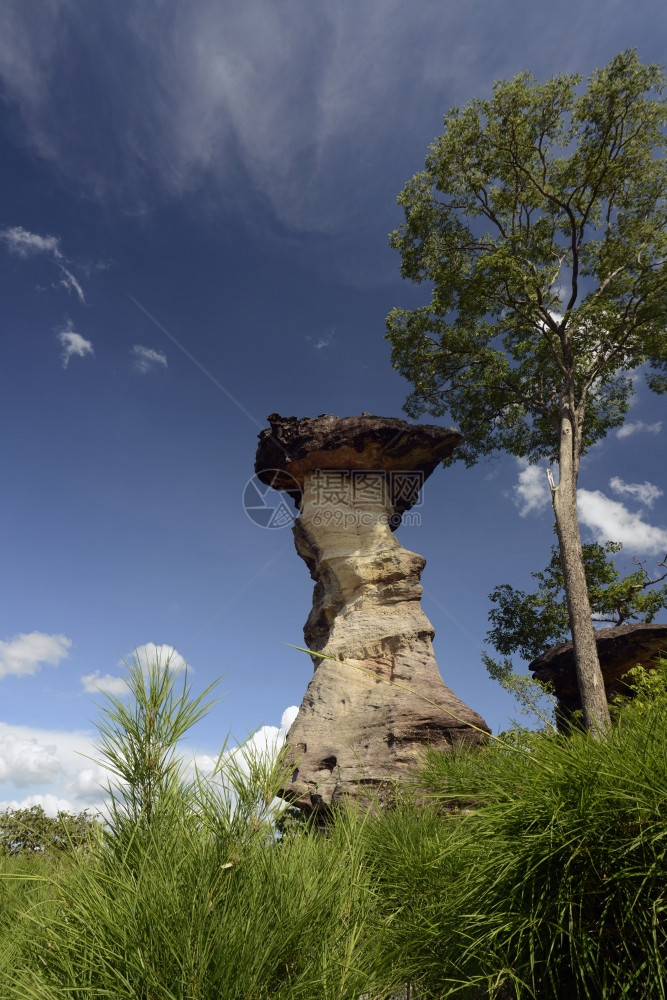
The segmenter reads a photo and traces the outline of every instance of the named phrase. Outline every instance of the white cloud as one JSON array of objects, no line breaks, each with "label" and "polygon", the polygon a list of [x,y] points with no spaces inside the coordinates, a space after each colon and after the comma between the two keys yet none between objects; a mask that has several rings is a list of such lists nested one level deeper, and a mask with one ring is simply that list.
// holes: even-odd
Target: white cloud
[{"label": "white cloud", "polygon": [[[157,663],[163,667],[168,665],[169,672],[178,673],[186,669],[192,674],[194,670],[172,645],[164,644],[146,643],[134,649],[127,657],[120,661],[119,666],[123,667],[127,664],[138,661],[144,672],[148,671],[149,665]],[[101,676],[99,670],[80,677],[85,692],[92,694],[106,693],[121,697],[129,693],[127,683],[124,677],[107,673]]]},{"label": "white cloud", "polygon": [[55,666],[68,655],[68,650],[73,641],[62,634],[48,634],[37,632],[18,634],[8,641],[0,641],[0,678],[9,675],[21,676],[34,674],[44,664]]},{"label": "white cloud", "polygon": [[332,327],[324,334],[320,334],[316,339],[311,335],[306,335],[305,338],[307,341],[311,342],[314,349],[319,350],[330,347],[333,342],[336,332],[334,327]]},{"label": "white cloud", "polygon": [[106,693],[118,696],[122,696],[128,693],[128,689],[127,684],[124,678],[107,673],[101,677],[98,670],[90,674],[81,676],[80,679],[84,687],[84,692],[93,694],[102,693]]},{"label": "white cloud", "polygon": [[[289,706],[282,714],[280,726],[264,725],[259,728],[244,742],[239,746],[227,748],[224,752],[219,761],[223,783],[224,777],[225,761],[233,759],[235,765],[244,774],[248,772],[252,766],[270,765],[275,759],[284,744],[288,731],[298,713],[298,706]],[[212,758],[206,756],[194,758],[199,768],[201,763],[201,773],[210,775],[216,762]]]},{"label": "white cloud", "polygon": [[[59,809],[77,813],[87,809],[104,811],[109,779],[115,780],[106,769],[97,762],[94,732],[49,730],[0,722],[0,778],[6,798],[0,802],[0,810],[8,808],[28,808],[33,805],[42,805],[49,815],[55,815]],[[230,748],[223,756],[236,755],[236,763],[245,768],[248,760],[272,759],[283,745],[286,734],[298,711],[295,705],[283,712],[280,726],[262,726],[243,747]],[[210,777],[218,759],[217,755],[203,750],[185,754],[184,761],[186,778],[194,775],[195,765],[202,777]]]},{"label": "white cloud", "polygon": [[71,271],[61,263],[59,265],[61,272],[60,286],[65,288],[69,292],[74,291],[82,303],[85,303],[85,296],[81,285]]},{"label": "white cloud", "polygon": [[551,495],[544,466],[531,465],[524,459],[517,459],[522,470],[519,474],[517,484],[514,488],[514,501],[518,508],[520,516],[524,517],[531,512],[543,510],[551,504]]},{"label": "white cloud", "polygon": [[[200,0],[196,3],[161,3],[156,18],[154,2],[126,0],[120,25],[115,5],[93,5],[81,15],[65,0],[49,0],[37,25],[24,0],[8,0],[0,47],[0,68],[8,96],[20,112],[28,138],[40,155],[90,187],[95,195],[132,195],[139,204],[161,188],[178,194],[213,176],[226,188],[230,201],[239,194],[237,161],[280,218],[297,228],[326,231],[355,226],[355,215],[371,198],[392,205],[396,190],[396,167],[403,176],[404,149],[423,159],[425,146],[448,103],[489,89],[489,77],[513,76],[518,50],[523,65],[540,64],[544,73],[569,70],[590,59],[577,52],[564,62],[562,40],[543,11],[533,10],[529,19],[516,17],[508,27],[506,12],[487,4],[483,33],[464,5],[431,2],[407,5],[399,0],[313,4],[305,0],[283,5],[267,0],[236,4]],[[80,46],[92,50],[107,26],[113,57],[85,67],[97,98],[92,101],[76,55]],[[578,38],[595,37],[595,25],[580,3],[567,21]],[[498,36],[511,32],[513,46],[497,45]]]},{"label": "white cloud", "polygon": [[667,550],[667,530],[649,524],[644,521],[641,512],[632,513],[620,502],[612,500],[599,491],[591,491],[580,489],[578,493],[578,509],[580,523],[589,528],[598,542],[603,543],[608,540],[621,542],[625,548],[635,552],[654,554],[664,554]]},{"label": "white cloud", "polygon": [[84,357],[89,354],[94,354],[93,344],[81,335],[73,330],[72,321],[68,321],[67,327],[56,335],[63,349],[62,358],[64,369],[68,366],[70,359],[75,356],[80,357]]},{"label": "white cloud", "polygon": [[40,253],[47,253],[58,258],[62,256],[60,249],[60,239],[52,235],[42,236],[30,232],[19,226],[0,230],[0,238],[6,243],[8,250],[16,255],[24,258]]},{"label": "white cloud", "polygon": [[[104,797],[104,789],[100,786],[108,777],[107,771],[87,758],[95,757],[94,734],[89,732],[49,730],[0,722],[0,779],[7,798],[0,808],[22,808],[41,803],[51,816],[60,808],[75,812],[92,807]],[[32,789],[25,797],[20,793],[27,787]]]},{"label": "white cloud", "polygon": [[159,351],[140,345],[134,345],[131,352],[133,356],[135,369],[143,374],[153,371],[160,367],[167,368],[167,359],[165,354]]},{"label": "white cloud", "polygon": [[630,436],[635,433],[642,431],[654,434],[660,433],[662,428],[662,420],[651,424],[647,424],[642,421],[635,421],[623,424],[616,432],[616,437],[622,439]]},{"label": "white cloud", "polygon": [[73,291],[82,303],[85,303],[85,296],[82,287],[70,269],[66,266],[67,260],[60,248],[60,238],[51,235],[43,236],[29,231],[20,226],[0,230],[0,237],[6,244],[9,252],[24,258],[43,253],[51,256],[62,274],[58,284],[69,292]]},{"label": "white cloud", "polygon": [[288,731],[298,712],[298,706],[290,706],[282,714],[280,727],[268,725],[263,726],[255,732],[243,746],[254,752],[274,756],[283,745]]},{"label": "white cloud", "polygon": [[171,673],[177,673],[187,669],[190,673],[194,672],[192,668],[173,646],[166,644],[157,645],[151,642],[135,648],[128,658],[129,661],[136,660],[147,670],[149,665],[156,663],[162,666],[167,666]]},{"label": "white cloud", "polygon": [[50,784],[60,776],[62,769],[60,758],[54,745],[45,745],[33,737],[23,737],[11,732],[3,732],[0,725],[0,782],[4,783],[9,782],[18,787],[37,784]]},{"label": "white cloud", "polygon": [[44,794],[32,794],[20,799],[13,799],[0,801],[0,813],[9,810],[28,809],[34,806],[41,806],[47,816],[55,818],[59,812],[64,812],[76,814],[83,810],[80,805],[65,798],[60,797],[50,793]]},{"label": "white cloud", "polygon": [[64,783],[64,790],[79,799],[83,798],[88,800],[97,801],[104,794],[111,775],[105,768],[91,761],[90,765],[82,768],[71,774]]},{"label": "white cloud", "polygon": [[664,495],[664,491],[655,485],[647,481],[634,484],[626,483],[618,477],[613,477],[610,481],[610,486],[612,490],[618,494],[635,498],[638,502],[652,508],[654,501]]}]

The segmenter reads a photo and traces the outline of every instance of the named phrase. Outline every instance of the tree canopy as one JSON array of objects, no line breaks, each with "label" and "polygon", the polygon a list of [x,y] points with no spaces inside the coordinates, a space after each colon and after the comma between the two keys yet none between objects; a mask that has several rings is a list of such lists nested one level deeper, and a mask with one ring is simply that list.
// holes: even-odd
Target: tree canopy
[{"label": "tree canopy", "polygon": [[[508,584],[498,585],[488,597],[494,606],[489,613],[490,629],[486,635],[497,651],[505,656],[518,652],[523,659],[531,660],[547,650],[552,645],[570,638],[570,626],[565,594],[565,583],[558,548],[552,546],[552,557],[546,569],[531,574],[539,585],[533,593],[516,589]],[[636,569],[623,577],[610,557],[621,552],[621,543],[607,542],[604,546],[597,543],[585,543],[582,548],[593,621],[613,626],[632,621],[652,622],[658,613],[667,606],[667,584],[657,587],[667,576],[667,556],[657,564],[666,570],[652,577],[644,563],[634,560]]]},{"label": "tree canopy", "polygon": [[560,418],[564,397],[570,409],[580,454],[624,420],[633,386],[627,373],[647,363],[649,387],[663,392],[666,386],[667,248],[665,192],[667,171],[662,155],[667,108],[660,97],[666,80],[660,67],[641,65],[634,50],[627,50],[592,75],[586,92],[578,93],[581,76],[563,74],[541,85],[527,73],[495,84],[491,100],[476,99],[446,115],[444,134],[433,142],[424,170],[408,182],[398,200],[405,210],[405,224],[391,235],[390,244],[402,253],[402,276],[431,287],[431,303],[412,310],[394,309],[387,318],[393,364],[415,387],[405,407],[409,414],[452,415],[466,439],[452,458],[470,462],[499,448],[534,461],[558,461]]},{"label": "tree canopy", "polygon": [[633,389],[630,373],[641,367],[652,390],[667,391],[667,205],[664,198],[667,176],[664,152],[667,105],[661,95],[667,81],[661,67],[641,64],[634,50],[626,50],[592,74],[584,91],[579,75],[560,75],[540,85],[528,72],[495,85],[491,99],[475,99],[445,115],[445,131],[432,145],[424,169],[408,182],[399,198],[406,220],[389,240],[401,252],[403,276],[431,288],[430,303],[411,310],[393,309],[386,320],[394,365],[414,386],[405,408],[410,415],[450,415],[464,435],[464,444],[452,455],[470,464],[498,449],[534,462],[545,458],[559,465],[559,481],[551,486],[578,681],[587,724],[592,731],[605,730],[610,722],[594,637],[576,509],[576,489],[581,455],[625,419]]},{"label": "tree canopy", "polygon": [[47,816],[42,807],[38,805],[25,808],[8,809],[0,814],[0,854],[19,855],[39,852],[70,851],[78,849],[87,849],[96,833],[101,827],[100,821],[86,811],[76,815],[61,810],[55,818]]}]

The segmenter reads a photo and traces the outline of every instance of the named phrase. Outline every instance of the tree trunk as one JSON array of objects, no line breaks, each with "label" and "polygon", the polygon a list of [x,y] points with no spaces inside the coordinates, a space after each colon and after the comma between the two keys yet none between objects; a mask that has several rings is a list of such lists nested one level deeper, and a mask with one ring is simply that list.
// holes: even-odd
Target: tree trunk
[{"label": "tree trunk", "polygon": [[586,580],[577,515],[576,495],[578,464],[572,424],[568,416],[561,416],[559,484],[552,491],[569,618],[574,650],[578,686],[587,729],[594,735],[600,735],[610,727],[611,722],[597,649]]}]

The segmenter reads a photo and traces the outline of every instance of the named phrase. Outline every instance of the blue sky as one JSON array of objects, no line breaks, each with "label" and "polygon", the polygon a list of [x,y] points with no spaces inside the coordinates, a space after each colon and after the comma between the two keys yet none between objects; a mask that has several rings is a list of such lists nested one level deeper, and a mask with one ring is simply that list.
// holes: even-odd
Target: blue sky
[{"label": "blue sky", "polygon": [[[448,108],[489,92],[493,82],[527,69],[542,79],[559,72],[589,73],[631,44],[644,62],[664,59],[667,11],[662,1],[511,2],[248,0],[241,2],[127,0],[112,5],[9,0],[0,45],[0,127],[1,439],[3,584],[0,611],[0,803],[84,806],[96,802],[99,773],[80,753],[90,753],[100,686],[117,690],[121,659],[153,643],[188,660],[196,691],[220,675],[223,699],[194,733],[189,745],[202,759],[214,756],[229,732],[237,740],[262,727],[258,740],[279,739],[304,693],[312,668],[309,659],[284,644],[300,642],[313,591],[308,572],[294,550],[290,530],[262,530],[245,515],[241,499],[267,413],[399,416],[409,387],[391,369],[383,322],[390,308],[422,302],[420,290],[402,282],[386,235],[401,222],[395,196],[419,168]],[[399,529],[401,543],[426,556],[424,608],[436,630],[436,654],[445,681],[498,731],[514,713],[512,701],[488,678],[480,659],[492,587],[503,582],[524,588],[548,559],[553,534],[544,473],[503,456],[474,468],[438,469],[426,485],[420,525]],[[663,402],[639,388],[627,424],[586,457],[579,483],[584,537],[625,541],[623,557],[662,558],[667,550]]]}]

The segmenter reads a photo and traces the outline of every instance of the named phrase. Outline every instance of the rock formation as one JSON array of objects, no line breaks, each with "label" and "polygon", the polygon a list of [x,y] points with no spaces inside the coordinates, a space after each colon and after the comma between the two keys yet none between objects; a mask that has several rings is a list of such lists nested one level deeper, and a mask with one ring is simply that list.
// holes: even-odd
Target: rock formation
[{"label": "rock formation", "polygon": [[[623,679],[628,670],[639,664],[650,668],[661,655],[667,655],[667,625],[629,624],[597,630],[596,643],[608,701],[618,694],[628,693]],[[529,668],[537,680],[551,683],[558,700],[557,714],[560,726],[567,726],[573,712],[581,709],[575,666],[573,643],[569,641],[553,647],[530,663]]]},{"label": "rock formation", "polygon": [[303,631],[308,648],[333,659],[313,657],[315,671],[287,740],[295,767],[282,796],[307,810],[324,809],[347,795],[365,801],[377,795],[381,800],[413,765],[425,744],[441,747],[481,740],[489,730],[482,718],[465,705],[440,678],[432,647],[434,630],[420,607],[420,577],[426,560],[401,546],[392,533],[404,513],[420,502],[420,486],[442,460],[448,457],[462,438],[456,430],[367,415],[339,419],[329,415],[300,419],[269,416],[270,428],[260,433],[255,471],[263,483],[289,492],[301,512],[293,527],[296,547],[315,581],[313,606]]}]

